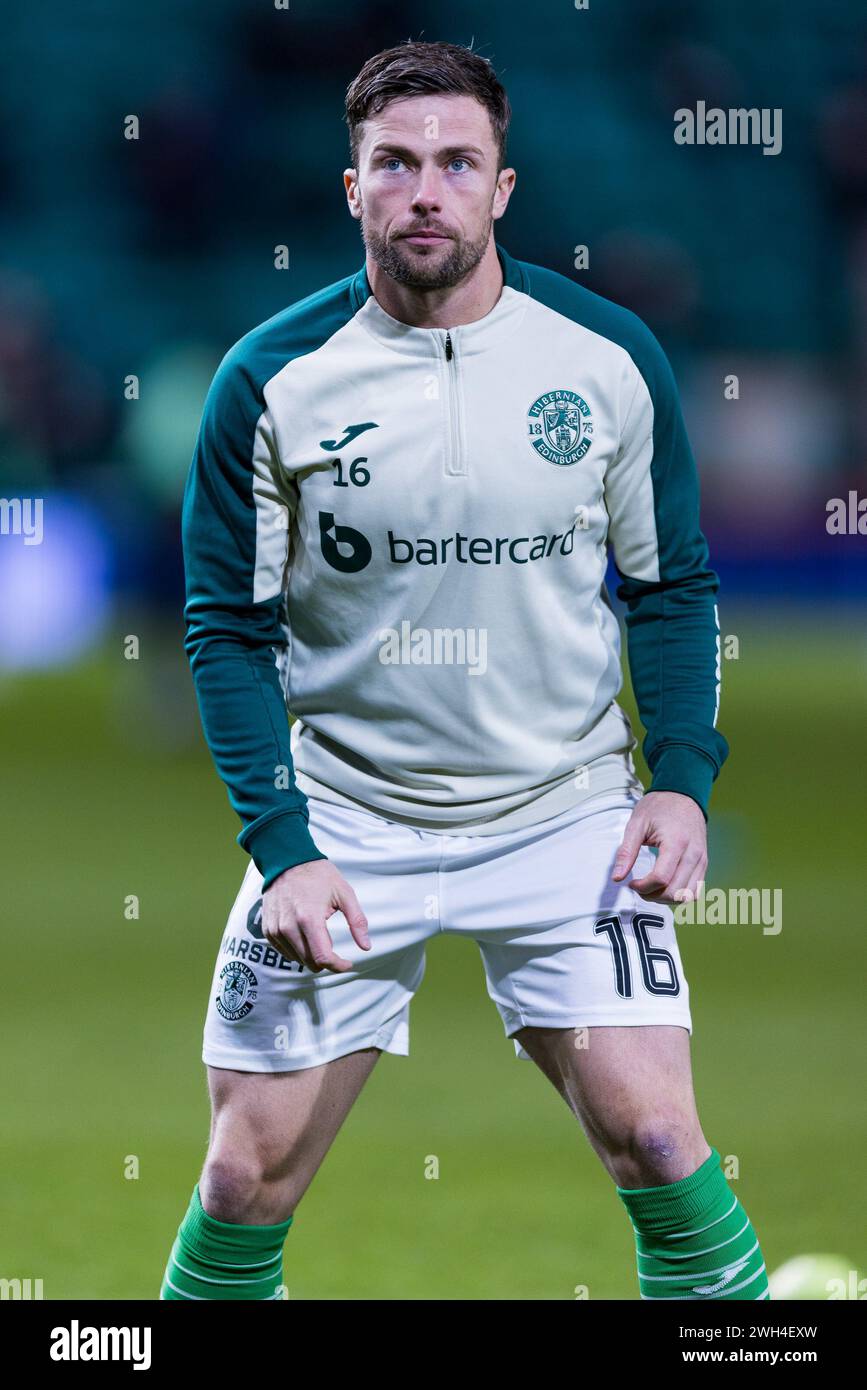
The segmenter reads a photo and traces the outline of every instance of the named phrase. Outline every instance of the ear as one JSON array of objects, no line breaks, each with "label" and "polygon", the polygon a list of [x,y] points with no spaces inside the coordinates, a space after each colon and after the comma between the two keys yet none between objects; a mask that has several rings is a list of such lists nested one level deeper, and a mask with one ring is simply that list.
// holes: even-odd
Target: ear
[{"label": "ear", "polygon": [[512,167],[502,169],[498,176],[492,208],[492,214],[495,220],[504,215],[516,181],[516,171]]},{"label": "ear", "polygon": [[346,168],[343,174],[343,178],[350,215],[357,220],[361,218],[362,212],[362,201],[360,187],[356,170],[352,168]]}]

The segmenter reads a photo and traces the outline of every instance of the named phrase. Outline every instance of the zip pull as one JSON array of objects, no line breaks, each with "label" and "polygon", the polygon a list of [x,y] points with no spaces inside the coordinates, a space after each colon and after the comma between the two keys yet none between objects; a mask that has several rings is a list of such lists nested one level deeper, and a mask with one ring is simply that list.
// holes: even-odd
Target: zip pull
[{"label": "zip pull", "polygon": [[447,332],[445,342],[445,353],[446,361],[451,361],[453,356],[453,349],[449,330]]}]

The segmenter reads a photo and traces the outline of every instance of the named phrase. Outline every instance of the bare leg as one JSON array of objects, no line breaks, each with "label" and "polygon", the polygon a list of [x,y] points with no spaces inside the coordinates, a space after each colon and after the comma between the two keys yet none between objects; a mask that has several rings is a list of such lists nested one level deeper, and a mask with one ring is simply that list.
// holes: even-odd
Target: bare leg
[{"label": "bare leg", "polygon": [[268,1225],[284,1221],[292,1214],[317,1171],[382,1051],[369,1047],[313,1068],[277,1073],[240,1072],[209,1066],[207,1070],[212,1107],[210,1143],[199,1185],[202,1206],[208,1215],[225,1222]]},{"label": "bare leg", "polygon": [[[618,1187],[633,1188],[673,1183],[694,1172],[710,1155],[711,1149],[703,1135],[696,1109],[690,1063],[690,1038],[687,1029],[674,1026],[611,1027],[580,1029],[523,1028],[516,1035],[520,1043],[556,1088],[581,1124],[590,1143]],[[576,1046],[583,1034],[588,1041],[586,1047]]]}]

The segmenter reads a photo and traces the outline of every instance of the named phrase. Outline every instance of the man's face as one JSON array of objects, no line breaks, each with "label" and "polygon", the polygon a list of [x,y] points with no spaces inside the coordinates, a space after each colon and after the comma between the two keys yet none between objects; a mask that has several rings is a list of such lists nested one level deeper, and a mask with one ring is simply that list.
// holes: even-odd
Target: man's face
[{"label": "man's face", "polygon": [[357,171],[346,170],[344,179],[352,215],[360,220],[366,250],[383,271],[399,283],[417,289],[446,289],[458,284],[480,261],[490,241],[493,221],[504,212],[515,177],[513,169],[498,171],[498,152],[488,111],[471,96],[430,94],[393,101],[362,127]]}]

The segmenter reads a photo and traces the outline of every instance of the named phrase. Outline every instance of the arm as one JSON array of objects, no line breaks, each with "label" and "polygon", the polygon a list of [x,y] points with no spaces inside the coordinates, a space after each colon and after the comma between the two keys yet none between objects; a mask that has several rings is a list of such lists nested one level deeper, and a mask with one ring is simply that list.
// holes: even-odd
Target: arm
[{"label": "arm", "polygon": [[293,495],[281,493],[274,481],[274,444],[269,418],[257,386],[235,353],[229,353],[218,369],[207,398],[183,499],[182,534],[186,581],[185,648],[190,661],[205,738],[243,828],[237,839],[262,872],[264,889],[288,868],[323,857],[309,834],[307,800],[295,783],[286,706],[277,664],[278,651],[287,644],[280,617]]},{"label": "arm", "polygon": [[640,716],[647,734],[642,748],[653,778],[650,790],[674,790],[693,798],[706,814],[711,786],[727,755],[729,746],[716,728],[720,682],[719,631],[716,606],[718,578],[709,567],[707,545],[700,528],[698,480],[670,366],[651,334],[623,425],[621,449],[606,478],[606,504],[610,515],[609,535],[621,584],[616,593],[627,605],[626,621],[628,660]]},{"label": "arm", "polygon": [[263,876],[263,934],[282,955],[314,971],[348,972],[354,965],[335,953],[326,922],[338,910],[343,912],[355,942],[364,950],[370,949],[367,922],[352,888],[315,844],[308,831],[308,801],[295,782],[286,704],[277,666],[278,653],[288,642],[280,617],[289,553],[290,527],[298,495],[282,480],[271,421],[258,387],[234,352],[220,365],[209,392],[184,493],[182,531],[186,578],[185,647],[190,660],[205,737],[232,804],[244,824],[237,842],[250,854]]},{"label": "arm", "polygon": [[636,823],[627,834],[621,878],[631,866],[642,843],[658,844],[660,851],[656,874],[638,882],[657,895],[661,878],[670,891],[694,884],[688,867],[702,865],[708,802],[712,785],[729,751],[725,738],[716,730],[720,682],[719,630],[716,603],[718,578],[709,565],[706,541],[700,529],[698,480],[669,363],[654,337],[645,329],[641,351],[634,354],[637,367],[627,394],[620,450],[606,478],[606,501],[610,517],[609,534],[621,583],[617,593],[626,602],[627,651],[639,714],[646,731],[643,749],[652,777],[650,791],[635,810]]}]

